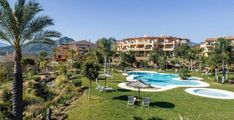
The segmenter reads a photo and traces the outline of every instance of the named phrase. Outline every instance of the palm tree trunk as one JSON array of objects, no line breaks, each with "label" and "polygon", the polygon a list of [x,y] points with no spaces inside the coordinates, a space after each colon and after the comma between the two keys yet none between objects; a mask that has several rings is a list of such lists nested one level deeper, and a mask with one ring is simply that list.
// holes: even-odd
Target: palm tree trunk
[{"label": "palm tree trunk", "polygon": [[226,82],[225,81],[225,64],[223,58],[222,60],[222,83]]},{"label": "palm tree trunk", "polygon": [[193,62],[192,59],[191,61],[190,59],[190,71],[193,71],[193,64],[192,66]]},{"label": "palm tree trunk", "polygon": [[106,79],[107,67],[107,57],[106,54],[104,58],[105,60],[104,66],[104,70],[105,82],[105,88],[106,86]]},{"label": "palm tree trunk", "polygon": [[91,88],[92,80],[89,80],[89,89],[88,96],[88,100],[90,100]]},{"label": "palm tree trunk", "polygon": [[22,69],[21,61],[22,57],[21,50],[19,49],[20,50],[15,50],[14,55],[14,72],[13,89],[13,113],[14,119],[18,120],[22,120],[23,118],[23,86]]},{"label": "palm tree trunk", "polygon": [[107,65],[107,56],[105,54],[104,59],[104,73],[106,73]]}]

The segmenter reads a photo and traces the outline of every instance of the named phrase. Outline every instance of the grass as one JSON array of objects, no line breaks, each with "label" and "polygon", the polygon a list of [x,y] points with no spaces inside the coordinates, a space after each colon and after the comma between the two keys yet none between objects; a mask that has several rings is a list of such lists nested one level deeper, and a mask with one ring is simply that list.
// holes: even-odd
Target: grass
[{"label": "grass", "polygon": [[[117,84],[121,82],[125,81],[125,77],[120,74],[122,73],[114,73],[114,78],[108,80],[107,85],[115,88],[118,91],[112,92],[98,92],[95,88],[96,86],[94,82],[92,83],[91,99],[89,102],[87,99],[87,92],[75,102],[74,106],[70,110],[68,114],[68,119],[71,120],[108,120],[179,120],[179,113],[186,120],[232,120],[234,117],[234,100],[223,100],[213,99],[196,96],[189,94],[183,90],[187,88],[178,88],[166,91],[160,92],[141,92],[141,96],[150,97],[152,101],[150,109],[144,108],[138,106],[134,108],[130,106],[127,108],[127,96],[132,95],[136,96],[138,92],[134,91],[123,91],[118,88]],[[213,81],[213,77],[209,76],[202,75],[194,71],[191,75],[203,77],[205,81],[209,83],[211,88],[215,88],[227,90],[234,91],[234,85],[226,84],[220,84]],[[83,77],[83,85],[88,87],[88,80]],[[100,83],[104,85],[104,81]],[[234,74],[230,75],[234,77]]]}]

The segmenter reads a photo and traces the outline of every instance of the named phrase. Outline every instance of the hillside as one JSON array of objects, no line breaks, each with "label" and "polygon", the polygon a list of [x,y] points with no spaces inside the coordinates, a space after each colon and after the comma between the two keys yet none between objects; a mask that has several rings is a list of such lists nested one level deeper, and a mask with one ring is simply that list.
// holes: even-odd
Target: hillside
[{"label": "hillside", "polygon": [[[55,45],[51,45],[40,43],[31,44],[23,46],[22,50],[24,51],[22,52],[40,53],[39,52],[43,50],[49,52],[51,52],[53,49],[54,48],[58,45],[66,43],[74,42],[74,40],[70,38],[66,37],[62,37],[64,38],[61,38],[55,41],[56,43]],[[12,47],[10,46],[6,46],[4,47],[0,47],[0,55],[5,55],[7,52],[12,53],[13,51]]]}]

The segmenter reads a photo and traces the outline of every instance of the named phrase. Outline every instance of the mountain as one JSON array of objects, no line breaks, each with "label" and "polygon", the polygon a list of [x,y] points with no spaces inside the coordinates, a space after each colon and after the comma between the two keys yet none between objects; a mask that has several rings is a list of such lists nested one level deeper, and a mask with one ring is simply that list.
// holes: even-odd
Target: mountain
[{"label": "mountain", "polygon": [[1,42],[0,43],[0,47],[3,47],[8,45]]},{"label": "mountain", "polygon": [[[22,51],[25,52],[38,53],[43,50],[44,51],[51,53],[54,48],[58,45],[59,45],[63,44],[68,43],[76,41],[72,39],[67,37],[62,37],[64,38],[61,38],[55,41],[56,44],[55,45],[51,45],[42,43],[36,43],[30,44],[23,46]],[[13,52],[13,48],[10,46],[6,46],[4,47],[0,47],[0,55],[5,55],[8,51],[8,53],[12,53]]]}]

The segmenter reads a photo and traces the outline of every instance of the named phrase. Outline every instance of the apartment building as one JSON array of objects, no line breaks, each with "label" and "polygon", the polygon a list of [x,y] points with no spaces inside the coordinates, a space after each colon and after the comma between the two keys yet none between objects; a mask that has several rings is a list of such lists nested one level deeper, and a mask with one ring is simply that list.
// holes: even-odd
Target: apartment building
[{"label": "apartment building", "polygon": [[151,51],[156,50],[163,52],[165,52],[168,54],[174,55],[175,48],[184,43],[187,44],[189,43],[189,39],[176,37],[168,36],[157,36],[153,37],[147,36],[146,37],[130,38],[124,39],[120,41],[117,42],[117,51],[122,52],[132,51],[135,55],[137,60],[146,60],[149,55]]},{"label": "apartment building", "polygon": [[[210,52],[215,48],[215,44],[219,37],[215,38],[207,38],[205,41],[200,44],[200,48],[203,48],[203,55],[207,57],[208,57]],[[227,36],[222,38],[225,38],[223,39],[230,40],[232,45],[234,46],[234,36]]]},{"label": "apartment building", "polygon": [[56,61],[67,61],[65,60],[70,59],[71,53],[70,51],[73,50],[79,55],[86,55],[90,50],[91,49],[95,48],[96,46],[95,44],[89,41],[85,40],[80,40],[82,41],[71,42],[73,43],[59,45],[56,49],[55,58]]}]

